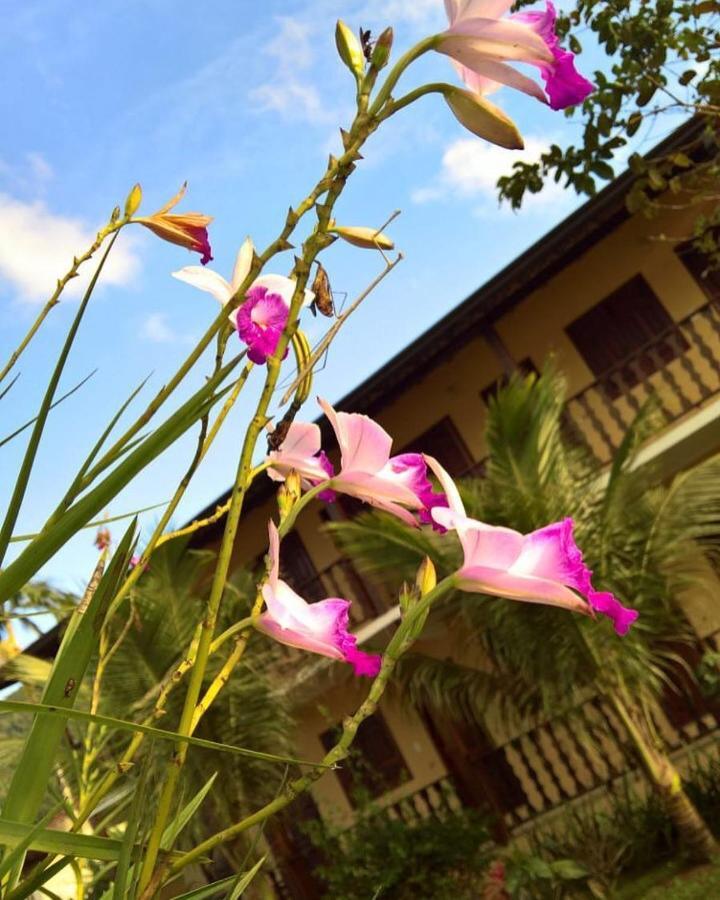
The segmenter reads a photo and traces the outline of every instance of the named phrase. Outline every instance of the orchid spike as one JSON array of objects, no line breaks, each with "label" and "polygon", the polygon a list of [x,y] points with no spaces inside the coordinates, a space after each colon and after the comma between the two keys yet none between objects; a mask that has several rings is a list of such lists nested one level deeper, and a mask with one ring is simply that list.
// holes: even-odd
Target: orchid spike
[{"label": "orchid spike", "polygon": [[348,632],[350,601],[338,598],[331,598],[309,603],[297,594],[286,582],[279,578],[279,562],[280,540],[277,528],[271,520],[268,525],[269,539],[269,569],[268,580],[261,590],[267,609],[258,619],[256,627],[274,639],[286,645],[349,663],[354,669],[356,675],[374,677],[380,671],[381,657],[358,650],[356,637]]},{"label": "orchid spike", "polygon": [[[295,279],[275,274],[260,275],[252,282],[245,296],[245,301],[227,316],[238,332],[239,337],[248,345],[248,356],[251,361],[262,365],[274,351],[287,322],[290,306],[296,285]],[[227,305],[234,297],[246,279],[251,269],[255,252],[252,240],[248,237],[239,249],[230,282],[215,271],[196,266],[187,267],[172,273],[173,277],[211,294],[223,305]],[[315,298],[312,291],[304,290],[303,307],[311,304]]]},{"label": "orchid spike", "polygon": [[426,456],[426,461],[438,478],[448,499],[448,508],[432,510],[433,519],[444,527],[457,532],[464,554],[464,563],[456,575],[458,587],[462,590],[501,596],[517,600],[549,604],[589,615],[597,612],[610,618],[618,635],[625,635],[638,616],[638,612],[623,606],[612,593],[595,591],[591,581],[592,573],[583,561],[583,557],[573,538],[573,520],[569,518],[549,525],[525,535],[510,528],[489,525],[468,517],[456,486],[450,476],[434,458]]},{"label": "orchid spike", "polygon": [[188,184],[184,184],[175,196],[159,210],[150,216],[133,218],[132,222],[143,225],[161,238],[169,242],[186,248],[201,254],[201,262],[203,266],[213,259],[207,229],[212,217],[194,212],[171,214],[171,210],[180,202],[186,191]]},{"label": "orchid spike", "polygon": [[[506,85],[533,96],[557,110],[580,103],[594,89],[594,85],[576,71],[573,54],[561,48],[555,31],[556,11],[551,0],[547,0],[544,11],[525,11],[504,17],[512,5],[512,0],[445,0],[450,27],[438,37],[437,50],[452,58],[464,82],[476,92],[485,95]],[[511,66],[508,62],[525,62],[537,67],[545,85],[545,91],[534,81]]]},{"label": "orchid spike", "polygon": [[421,454],[409,453],[391,457],[392,439],[380,425],[365,415],[338,412],[326,401],[319,399],[319,403],[328,418],[336,436],[341,454],[340,470],[335,474],[321,447],[320,427],[313,423],[293,423],[279,449],[268,454],[270,478],[282,481],[293,469],[310,485],[317,485],[330,479],[329,488],[350,495],[396,516],[411,526],[434,523],[429,512],[435,507],[446,505],[445,495],[435,493],[427,475],[427,467]]}]

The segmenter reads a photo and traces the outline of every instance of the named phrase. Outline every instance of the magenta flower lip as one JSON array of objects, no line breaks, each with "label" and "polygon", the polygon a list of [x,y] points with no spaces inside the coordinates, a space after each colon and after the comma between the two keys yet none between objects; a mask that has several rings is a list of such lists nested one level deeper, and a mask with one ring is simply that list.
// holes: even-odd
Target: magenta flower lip
[{"label": "magenta flower lip", "polygon": [[261,590],[267,609],[258,619],[257,628],[283,644],[349,663],[357,675],[373,677],[380,671],[381,659],[380,655],[366,653],[357,649],[357,638],[348,631],[350,601],[340,598],[330,598],[312,603],[305,601],[285,582],[279,578],[279,564],[280,542],[278,530],[271,520],[268,525],[270,567],[267,582]]},{"label": "magenta flower lip", "polygon": [[426,455],[427,463],[435,473],[444,489],[449,503],[449,508],[434,508],[431,514],[436,521],[447,529],[456,531],[463,550],[464,562],[456,574],[456,582],[461,590],[500,596],[521,601],[549,604],[587,615],[599,613],[612,621],[617,634],[624,636],[638,616],[637,611],[623,606],[611,592],[597,592],[592,583],[592,573],[584,562],[582,553],[574,539],[572,518],[550,524],[526,535],[509,528],[490,525],[467,517],[459,492],[449,475],[435,459]]},{"label": "magenta flower lip", "polygon": [[[512,0],[444,0],[450,27],[439,36],[437,50],[451,57],[463,81],[475,92],[486,95],[505,85],[535,97],[556,110],[579,104],[595,87],[575,69],[573,53],[561,48],[555,31],[556,11],[551,0],[547,0],[544,11],[532,10],[505,16],[512,6]],[[538,68],[545,87],[545,91],[533,80],[508,63],[528,63]]]},{"label": "magenta flower lip", "polygon": [[271,292],[264,285],[256,285],[248,291],[245,302],[237,309],[236,326],[239,337],[248,347],[248,359],[257,364],[264,364],[271,355],[275,353],[279,341],[289,317],[289,309],[282,297]]}]

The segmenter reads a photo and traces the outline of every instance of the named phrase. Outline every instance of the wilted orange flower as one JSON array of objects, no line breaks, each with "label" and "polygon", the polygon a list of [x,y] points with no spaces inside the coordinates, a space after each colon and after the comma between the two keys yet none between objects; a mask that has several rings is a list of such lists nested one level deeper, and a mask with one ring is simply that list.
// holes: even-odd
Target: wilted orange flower
[{"label": "wilted orange flower", "polygon": [[178,204],[186,192],[187,184],[185,183],[174,197],[162,208],[150,216],[133,218],[132,221],[143,225],[164,240],[183,247],[201,254],[201,262],[204,266],[213,259],[207,229],[207,225],[212,221],[212,217],[194,212],[189,212],[178,214],[170,214],[171,210]]}]

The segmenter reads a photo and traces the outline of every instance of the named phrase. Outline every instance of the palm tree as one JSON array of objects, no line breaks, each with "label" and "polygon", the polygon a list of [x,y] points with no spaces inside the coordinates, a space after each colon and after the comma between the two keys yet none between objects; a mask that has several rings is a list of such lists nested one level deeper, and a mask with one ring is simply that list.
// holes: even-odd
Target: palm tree
[{"label": "palm tree", "polygon": [[[567,712],[588,694],[606,698],[623,723],[653,788],[663,797],[668,814],[695,858],[706,859],[715,848],[714,838],[686,794],[677,771],[654,726],[652,711],[681,661],[672,648],[693,638],[677,601],[682,591],[703,584],[709,589],[707,553],[716,553],[720,524],[720,457],[712,458],[662,485],[647,468],[633,467],[638,447],[654,426],[652,409],[646,408],[630,428],[608,471],[602,472],[563,420],[565,389],[563,379],[548,369],[542,376],[514,377],[489,405],[486,429],[488,456],[484,477],[467,480],[461,487],[469,514],[475,518],[527,532],[570,515],[574,518],[576,534],[596,582],[640,610],[640,618],[627,637],[618,639],[606,622],[587,620],[553,608],[456,593],[437,610],[429,622],[459,636],[492,666],[490,671],[418,654],[407,656],[397,674],[407,695],[417,704],[437,706],[445,715],[464,714],[481,723],[485,706],[493,702],[507,720]],[[399,572],[410,578],[423,554],[430,554],[439,570],[448,573],[459,567],[461,554],[454,541],[423,532],[414,533],[382,514],[374,513],[328,526],[346,553],[367,573],[396,580]]]}]

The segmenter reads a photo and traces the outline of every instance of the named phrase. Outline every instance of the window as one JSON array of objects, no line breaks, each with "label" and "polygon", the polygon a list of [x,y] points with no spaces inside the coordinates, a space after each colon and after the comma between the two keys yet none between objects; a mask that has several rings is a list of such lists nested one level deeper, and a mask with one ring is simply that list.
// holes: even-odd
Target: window
[{"label": "window", "polygon": [[302,541],[296,531],[291,531],[283,540],[283,551],[281,555],[281,576],[295,591],[308,600],[319,600],[325,597],[323,585],[320,577]]},{"label": "window", "polygon": [[[480,391],[480,395],[486,406],[488,405],[491,398],[495,397],[498,391],[507,384],[510,376],[507,374],[503,374]],[[531,359],[528,356],[517,364],[517,372],[526,376],[532,374],[539,375],[538,371]]]},{"label": "window", "polygon": [[[374,799],[410,780],[411,776],[403,756],[381,713],[376,712],[359,726],[352,748],[350,758],[336,772],[345,794],[354,806],[365,794]],[[335,744],[341,729],[338,725],[319,736],[325,750],[330,750]]]},{"label": "window", "polygon": [[689,347],[667,311],[644,278],[638,274],[566,327],[566,332],[580,354],[610,399],[615,399],[685,352]]},{"label": "window", "polygon": [[[710,300],[720,299],[720,266],[716,265],[711,267],[711,261],[709,257],[697,249],[692,241],[676,246],[675,252],[685,267]],[[716,238],[720,239],[720,232]]]},{"label": "window", "polygon": [[467,447],[450,417],[446,416],[409,443],[395,455],[406,453],[425,453],[436,458],[452,476],[459,476],[466,472],[473,464],[473,459]]}]

